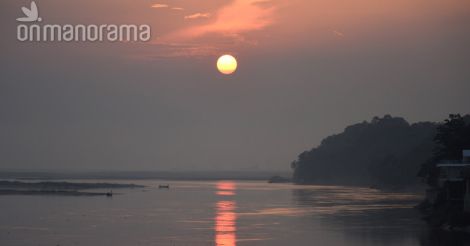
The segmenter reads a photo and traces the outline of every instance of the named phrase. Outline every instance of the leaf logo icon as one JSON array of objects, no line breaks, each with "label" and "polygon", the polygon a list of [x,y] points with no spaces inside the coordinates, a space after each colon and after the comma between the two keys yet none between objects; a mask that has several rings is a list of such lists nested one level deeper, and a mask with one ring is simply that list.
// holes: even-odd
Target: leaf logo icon
[{"label": "leaf logo icon", "polygon": [[30,9],[26,8],[27,7],[22,7],[22,10],[24,14],[26,17],[21,17],[16,19],[17,21],[24,22],[32,22],[39,21],[43,20],[39,17],[38,9],[36,4],[33,0],[31,3]]}]

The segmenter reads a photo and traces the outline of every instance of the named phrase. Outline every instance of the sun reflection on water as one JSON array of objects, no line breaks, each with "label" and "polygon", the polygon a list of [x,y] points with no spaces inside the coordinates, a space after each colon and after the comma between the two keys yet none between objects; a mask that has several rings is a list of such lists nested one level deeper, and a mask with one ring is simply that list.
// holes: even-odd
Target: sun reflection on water
[{"label": "sun reflection on water", "polygon": [[[216,207],[215,226],[215,246],[236,246],[236,233],[237,229],[236,224],[237,215],[235,211],[236,207],[236,202],[232,200],[227,199],[223,199],[218,201],[215,206]],[[235,195],[236,191],[236,187],[235,183],[227,181],[221,181],[216,184],[217,189],[216,194],[222,196],[231,196]]]}]

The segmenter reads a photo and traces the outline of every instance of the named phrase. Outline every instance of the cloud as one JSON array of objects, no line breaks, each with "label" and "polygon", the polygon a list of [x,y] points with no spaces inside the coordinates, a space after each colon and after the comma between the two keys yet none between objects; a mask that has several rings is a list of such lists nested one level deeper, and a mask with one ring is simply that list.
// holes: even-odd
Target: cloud
[{"label": "cloud", "polygon": [[339,37],[344,37],[345,36],[344,33],[341,32],[336,30],[333,30],[334,35],[338,36]]},{"label": "cloud", "polygon": [[254,1],[252,4],[260,7],[267,8],[274,6],[274,3],[270,0],[262,0],[258,1]]},{"label": "cloud", "polygon": [[225,50],[220,47],[213,46],[209,44],[178,44],[162,44],[152,48],[152,50],[143,52],[137,53],[130,57],[136,60],[152,61],[156,60],[173,58],[190,57],[196,57],[198,58],[211,56],[215,56],[219,54]]},{"label": "cloud", "polygon": [[167,8],[170,6],[166,4],[162,4],[158,3],[156,4],[154,4],[150,7],[155,8]]},{"label": "cloud", "polygon": [[196,13],[194,14],[188,15],[183,18],[186,19],[195,19],[204,18],[208,18],[212,15],[209,13]]},{"label": "cloud", "polygon": [[239,50],[245,48],[259,45],[259,39],[265,36],[259,33],[274,24],[278,15],[279,8],[286,5],[286,1],[281,0],[277,1],[259,0],[234,0],[210,13],[206,12],[198,12],[185,16],[184,19],[189,20],[194,20],[202,18],[211,18],[211,22],[193,22],[171,32],[156,38],[151,44],[158,46],[158,56],[146,56],[155,58],[172,57],[198,57],[211,56],[229,51],[235,53]]},{"label": "cloud", "polygon": [[154,4],[150,7],[155,8],[171,8],[171,10],[175,10],[180,11],[184,10],[184,8],[178,7],[173,7],[167,4],[155,3],[157,4]]},{"label": "cloud", "polygon": [[[227,37],[236,37],[237,40],[241,40],[239,37],[245,33],[260,30],[270,25],[274,22],[274,12],[276,8],[275,6],[268,7],[259,5],[259,0],[236,0],[216,11],[213,22],[194,26],[173,32],[158,39],[156,43],[180,43],[191,42],[193,39],[215,34]],[[206,14],[197,13],[197,14],[186,16],[185,19],[202,18],[207,18]]]}]

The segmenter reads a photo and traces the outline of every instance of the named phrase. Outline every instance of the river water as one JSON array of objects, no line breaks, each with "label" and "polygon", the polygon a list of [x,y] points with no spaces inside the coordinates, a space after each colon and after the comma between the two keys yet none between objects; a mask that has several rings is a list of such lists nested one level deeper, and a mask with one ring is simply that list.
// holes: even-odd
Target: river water
[{"label": "river water", "polygon": [[[112,182],[143,184],[146,188],[114,190],[114,197],[94,197],[19,195],[0,195],[0,245],[46,245],[50,246],[81,245],[117,246],[152,245],[166,245],[170,246],[189,245],[243,246],[256,245],[279,246],[283,245],[358,246],[402,245],[406,246],[423,245],[469,245],[470,239],[466,234],[429,230],[420,218],[420,214],[413,208],[422,198],[420,194],[406,193],[389,193],[367,188],[330,186],[302,186],[287,184],[268,184],[264,182],[244,181],[143,181],[139,180],[107,181]],[[169,183],[171,189],[158,189],[158,184]]]}]

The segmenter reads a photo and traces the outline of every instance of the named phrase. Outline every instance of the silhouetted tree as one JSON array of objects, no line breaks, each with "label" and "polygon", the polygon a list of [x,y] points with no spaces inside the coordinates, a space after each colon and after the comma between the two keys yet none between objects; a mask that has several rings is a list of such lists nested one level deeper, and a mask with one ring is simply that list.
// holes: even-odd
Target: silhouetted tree
[{"label": "silhouetted tree", "polygon": [[434,146],[433,139],[437,125],[429,122],[410,124],[402,118],[387,115],[382,118],[376,116],[369,122],[364,122],[346,127],[344,132],[325,138],[318,147],[301,153],[291,166],[294,170],[293,180],[298,183],[358,184],[365,185],[398,186],[418,183],[416,174],[420,168],[420,164],[431,157]]},{"label": "silhouetted tree", "polygon": [[433,152],[433,156],[425,162],[424,162],[418,175],[426,179],[426,180],[429,185],[434,186],[437,184],[437,176],[438,174],[436,165],[439,161],[454,160],[460,160],[462,157],[462,149],[470,149],[470,114],[463,117],[459,114],[450,114],[448,119],[447,119],[437,127],[437,132],[434,138],[436,146]]}]

